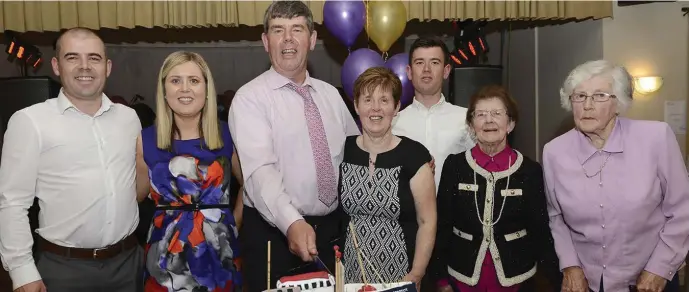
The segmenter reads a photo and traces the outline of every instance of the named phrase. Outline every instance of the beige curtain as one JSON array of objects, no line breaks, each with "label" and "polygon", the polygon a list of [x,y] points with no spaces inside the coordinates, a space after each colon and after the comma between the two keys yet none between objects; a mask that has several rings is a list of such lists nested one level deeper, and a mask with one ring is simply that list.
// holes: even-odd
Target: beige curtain
[{"label": "beige curtain", "polygon": [[[244,25],[253,26],[262,24],[263,13],[272,1],[0,1],[0,31],[9,30],[22,32],[29,31],[54,31],[79,26],[95,29],[104,28],[132,28],[136,26],[147,27],[182,27],[231,26]],[[464,19],[468,18],[481,19],[575,19],[611,17],[613,1],[530,1],[522,0],[500,1],[417,1],[404,1],[409,19],[429,20],[434,19]],[[314,14],[314,21],[321,23],[324,1],[307,1]]]}]

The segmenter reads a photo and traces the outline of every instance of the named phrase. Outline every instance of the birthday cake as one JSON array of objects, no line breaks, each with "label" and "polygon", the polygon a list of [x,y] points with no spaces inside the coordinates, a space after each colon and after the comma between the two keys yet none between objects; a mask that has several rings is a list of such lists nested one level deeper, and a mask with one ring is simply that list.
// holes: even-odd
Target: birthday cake
[{"label": "birthday cake", "polygon": [[299,291],[306,292],[335,292],[335,280],[333,276],[324,271],[315,272],[291,276],[288,276],[280,278],[276,285],[278,289],[285,291],[284,288],[294,287],[299,288]]},{"label": "birthday cake", "polygon": [[263,292],[417,292],[415,284],[411,282],[407,282],[387,283],[383,284],[377,283],[344,283],[343,274],[344,269],[341,259],[342,255],[339,251],[339,247],[334,247],[336,261],[335,276],[325,271],[314,272],[290,276],[286,276],[279,279],[275,289],[267,290]]}]

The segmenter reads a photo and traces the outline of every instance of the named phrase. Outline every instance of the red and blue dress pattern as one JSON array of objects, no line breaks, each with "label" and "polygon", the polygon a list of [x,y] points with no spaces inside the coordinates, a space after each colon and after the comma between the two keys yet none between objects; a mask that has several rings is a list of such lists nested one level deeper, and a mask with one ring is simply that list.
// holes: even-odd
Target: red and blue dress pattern
[{"label": "red and blue dress pattern", "polygon": [[148,166],[151,183],[151,197],[158,207],[150,227],[145,256],[145,292],[165,291],[216,292],[241,291],[241,279],[238,266],[237,228],[230,206],[229,184],[231,173],[232,144],[227,125],[223,125],[221,129],[223,133],[224,148],[212,151],[204,147],[202,139],[182,140],[173,142],[173,152],[156,148],[156,135],[154,127],[142,130],[144,157]]}]

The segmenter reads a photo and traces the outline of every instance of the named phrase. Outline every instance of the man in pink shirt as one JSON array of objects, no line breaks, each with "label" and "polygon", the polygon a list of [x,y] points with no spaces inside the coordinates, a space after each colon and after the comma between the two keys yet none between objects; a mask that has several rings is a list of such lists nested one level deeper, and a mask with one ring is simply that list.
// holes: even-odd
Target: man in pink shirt
[{"label": "man in pink shirt", "polygon": [[275,285],[279,277],[311,271],[319,267],[307,263],[324,261],[330,270],[334,271],[334,254],[332,248],[340,233],[339,219],[335,212],[337,205],[338,167],[343,158],[343,148],[346,136],[360,134],[352,117],[335,87],[310,76],[307,70],[308,53],[315,48],[317,36],[313,26],[312,12],[301,1],[276,1],[271,4],[265,13],[262,39],[271,61],[271,68],[238,90],[231,105],[228,122],[238,152],[245,181],[244,224],[240,233],[242,247],[244,281],[249,291],[262,291],[266,289],[267,270],[266,266],[268,242],[271,242],[270,285]]}]

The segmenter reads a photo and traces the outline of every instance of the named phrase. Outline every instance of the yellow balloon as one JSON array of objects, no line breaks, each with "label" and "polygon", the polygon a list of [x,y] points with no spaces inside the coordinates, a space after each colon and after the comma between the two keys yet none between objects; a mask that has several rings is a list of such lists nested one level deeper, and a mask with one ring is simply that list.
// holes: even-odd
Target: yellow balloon
[{"label": "yellow balloon", "polygon": [[401,1],[378,1],[372,0],[368,2],[366,31],[368,35],[382,52],[387,52],[395,41],[402,36],[406,26],[407,18],[406,9]]}]

